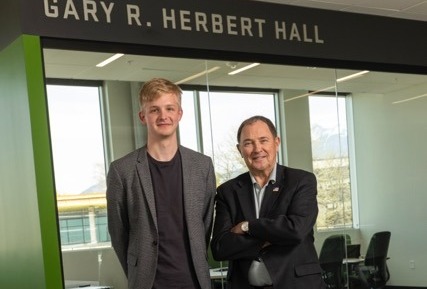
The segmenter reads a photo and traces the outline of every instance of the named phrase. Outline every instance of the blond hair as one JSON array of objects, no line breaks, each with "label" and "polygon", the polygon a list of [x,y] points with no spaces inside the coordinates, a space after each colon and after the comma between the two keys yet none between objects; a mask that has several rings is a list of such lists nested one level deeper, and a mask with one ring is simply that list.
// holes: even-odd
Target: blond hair
[{"label": "blond hair", "polygon": [[171,93],[177,96],[179,106],[181,106],[181,99],[182,91],[180,87],[172,82],[166,79],[160,78],[154,78],[144,83],[139,92],[139,100],[140,110],[143,110],[146,103],[150,102],[157,99],[162,94],[167,93]]}]

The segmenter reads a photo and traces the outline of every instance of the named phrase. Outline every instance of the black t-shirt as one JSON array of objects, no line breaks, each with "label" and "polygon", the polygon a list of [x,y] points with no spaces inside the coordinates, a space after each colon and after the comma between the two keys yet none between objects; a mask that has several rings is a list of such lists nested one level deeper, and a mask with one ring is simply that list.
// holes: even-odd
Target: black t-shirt
[{"label": "black t-shirt", "polygon": [[172,160],[165,162],[157,161],[149,155],[149,166],[155,195],[159,236],[159,251],[157,269],[153,289],[200,289],[194,270],[194,267],[192,262],[184,213],[183,198],[182,165],[179,150]]}]

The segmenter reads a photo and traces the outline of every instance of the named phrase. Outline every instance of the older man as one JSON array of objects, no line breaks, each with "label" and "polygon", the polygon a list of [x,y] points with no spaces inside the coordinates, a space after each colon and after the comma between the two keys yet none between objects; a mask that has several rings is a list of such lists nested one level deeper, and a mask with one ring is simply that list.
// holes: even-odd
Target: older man
[{"label": "older man", "polygon": [[[238,130],[237,137],[238,143],[237,147],[247,166],[249,171],[220,185],[217,190],[216,207],[216,215],[211,246],[214,258],[218,260],[229,260],[229,269],[227,279],[227,288],[236,289],[270,288],[281,289],[321,289],[326,288],[321,276],[321,269],[314,245],[313,228],[318,214],[316,179],[312,173],[279,165],[276,160],[280,142],[275,126],[269,119],[261,116],[254,116],[244,121]],[[253,277],[251,273],[254,265],[265,266],[268,278]]]}]

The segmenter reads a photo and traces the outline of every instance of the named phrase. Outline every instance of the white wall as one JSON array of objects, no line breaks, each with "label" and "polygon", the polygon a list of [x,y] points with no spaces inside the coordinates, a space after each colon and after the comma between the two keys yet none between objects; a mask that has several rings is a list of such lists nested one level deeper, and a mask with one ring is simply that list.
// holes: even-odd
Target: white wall
[{"label": "white wall", "polygon": [[131,85],[129,82],[117,81],[106,81],[104,84],[104,102],[106,107],[104,109],[106,124],[109,129],[106,133],[112,134],[106,137],[111,139],[111,141],[109,154],[112,159],[116,159],[121,157],[135,149],[134,120],[135,117],[132,105],[132,98]]},{"label": "white wall", "polygon": [[[286,139],[282,137],[282,143],[286,148],[287,151],[284,157],[287,166],[301,169],[312,172],[313,170],[313,166],[311,148],[311,135],[308,98],[304,97],[287,102],[284,104],[285,108],[285,123]],[[287,99],[306,93],[305,91],[287,90],[283,92],[284,99]]]},{"label": "white wall", "polygon": [[[374,232],[386,230],[391,231],[391,237],[388,263],[391,275],[388,285],[401,286],[426,286],[427,251],[425,247],[427,228],[427,215],[426,211],[427,198],[425,180],[427,176],[427,97],[421,98],[398,104],[392,104],[392,102],[424,94],[427,90],[427,85],[387,95],[367,93],[353,95],[353,112],[354,122],[356,166],[360,223],[360,230],[351,230],[315,233],[316,247],[319,253],[324,239],[331,234],[342,233],[350,233],[353,243],[361,243],[361,254],[365,255],[369,241]],[[311,152],[308,143],[309,139],[307,123],[308,107],[307,97],[285,103],[287,143],[289,166],[310,170]],[[301,92],[285,91],[286,99],[299,94]],[[410,268],[410,260],[415,261],[415,269]]]},{"label": "white wall", "polygon": [[[353,96],[355,138],[361,233],[363,238],[368,239],[375,231],[388,230],[392,232],[389,250],[390,259],[388,262],[391,275],[389,285],[414,286],[425,286],[427,282],[425,271],[427,267],[427,252],[425,245],[427,226],[426,210],[427,198],[425,181],[427,174],[427,98],[421,98],[411,101],[398,104],[391,104],[395,101],[423,94],[427,91],[427,85],[387,95],[371,94],[359,94]],[[415,269],[409,269],[410,260],[415,260]]]}]

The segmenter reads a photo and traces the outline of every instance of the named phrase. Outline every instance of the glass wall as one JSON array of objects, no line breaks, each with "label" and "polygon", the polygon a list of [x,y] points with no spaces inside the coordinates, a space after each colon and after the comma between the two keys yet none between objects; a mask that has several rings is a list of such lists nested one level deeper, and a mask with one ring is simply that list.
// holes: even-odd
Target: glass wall
[{"label": "glass wall", "polygon": [[[281,138],[280,163],[289,166],[314,172],[318,180],[319,215],[315,229],[315,245],[323,265],[325,281],[355,288],[365,282],[359,275],[359,269],[369,265],[371,240],[381,240],[381,244],[387,243],[378,232],[391,232],[386,264],[375,278],[387,280],[387,284],[397,286],[423,286],[423,275],[418,268],[427,268],[423,247],[423,233],[427,228],[423,204],[426,198],[422,181],[426,172],[427,154],[424,149],[427,144],[427,76],[373,71],[323,68],[262,63],[236,74],[229,73],[250,64],[225,60],[211,60],[148,56],[126,54],[102,69],[95,65],[113,55],[109,53],[44,49],[46,77],[58,81],[72,79],[100,81],[99,116],[105,165],[144,144],[144,129],[137,120],[137,96],[140,85],[145,81],[154,77],[164,77],[180,84],[184,91],[183,102],[184,114],[180,127],[180,143],[214,158],[218,184],[246,169],[235,149],[237,128],[242,120],[251,115],[260,114],[271,118],[277,126]],[[75,211],[82,216],[78,223],[66,218],[69,211],[62,212],[64,217],[61,228],[81,230],[82,245],[74,246],[72,235],[61,234],[65,280],[86,280],[125,289],[126,281],[119,265],[102,229],[105,212],[98,210],[91,212],[100,219],[95,223],[100,233],[97,243],[83,244],[90,238],[90,205],[87,199],[87,209],[81,208]],[[59,164],[55,164],[58,196],[61,192]],[[73,175],[74,184],[83,185],[84,179]],[[83,101],[76,111],[76,118],[86,106]],[[91,149],[84,145],[78,152],[82,155]],[[210,260],[212,268],[226,265]],[[69,132],[79,131],[78,127],[70,127]],[[381,267],[380,258],[372,264]],[[58,121],[51,117],[51,127]],[[82,269],[81,259],[89,269]],[[54,154],[54,163],[61,157]],[[56,137],[52,131],[52,141]]]},{"label": "glass wall", "polygon": [[317,230],[322,231],[337,229],[353,228],[353,217],[352,210],[357,211],[357,204],[352,204],[351,199],[352,193],[350,183],[350,165],[347,120],[346,100],[351,101],[351,97],[328,95],[313,95],[308,97],[309,101],[313,170],[317,178],[318,184],[318,201],[319,213],[317,221]]},{"label": "glass wall", "polygon": [[59,215],[60,237],[63,250],[73,249],[83,246],[99,245],[110,241],[107,228],[105,191],[106,187],[106,158],[104,152],[104,141],[102,125],[100,88],[103,83],[97,82],[86,83],[72,82],[68,80],[61,85],[55,84],[47,84],[47,97],[50,125],[50,131],[54,164],[55,182]]}]

